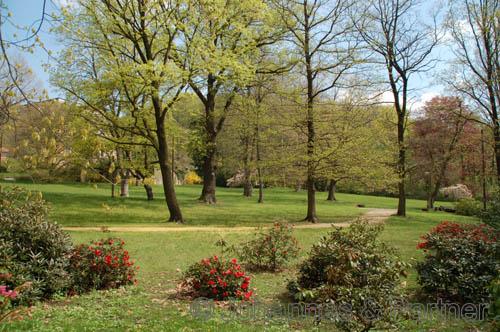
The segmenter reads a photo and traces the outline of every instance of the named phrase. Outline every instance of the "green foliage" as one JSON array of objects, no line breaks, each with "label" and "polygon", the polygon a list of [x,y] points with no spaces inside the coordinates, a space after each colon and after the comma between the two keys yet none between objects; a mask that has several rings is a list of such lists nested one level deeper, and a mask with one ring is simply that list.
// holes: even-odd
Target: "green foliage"
[{"label": "green foliage", "polygon": [[67,259],[72,247],[70,237],[56,224],[51,222],[47,219],[48,205],[42,198],[41,193],[34,193],[18,188],[0,190],[0,253],[3,267],[13,276],[6,284],[12,288],[28,282],[32,285],[16,298],[15,302],[24,304],[33,302],[37,300],[50,298],[55,294],[62,291],[68,286],[69,278],[67,271]]},{"label": "green foliage", "polygon": [[89,244],[81,244],[74,249],[71,256],[69,270],[72,277],[72,284],[70,289],[70,293],[82,293],[93,290],[97,290],[113,288],[118,288],[122,286],[132,284],[137,281],[135,278],[137,268],[134,268],[134,264],[130,259],[128,251],[124,249],[124,240],[116,238],[109,238],[98,241],[94,241]]},{"label": "green foliage", "polygon": [[482,207],[480,202],[472,198],[465,198],[460,200],[455,204],[456,213],[460,215],[469,216],[480,216]]},{"label": "green foliage", "polygon": [[220,300],[226,300],[232,298],[249,300],[253,293],[249,288],[250,279],[241,268],[236,259],[226,260],[217,256],[203,259],[199,262],[192,265],[186,272],[183,277],[182,287],[194,297],[203,297]]},{"label": "green foliage", "polygon": [[486,224],[498,230],[500,227],[500,190],[494,194],[489,203],[486,210],[481,213],[480,216],[481,220]]},{"label": "green foliage", "polygon": [[336,228],[312,247],[309,256],[300,266],[297,280],[289,283],[287,287],[296,300],[305,301],[318,301],[348,308],[347,316],[334,318],[336,326],[343,330],[350,331],[367,330],[379,323],[390,321],[390,312],[401,299],[399,291],[400,277],[405,276],[407,264],[399,260],[394,249],[376,240],[382,230],[382,226],[370,226],[366,221],[355,221],[348,229]]},{"label": "green foliage", "polygon": [[463,225],[447,222],[442,222],[423,237],[423,241],[417,245],[417,249],[422,249],[426,251],[425,259],[417,264],[418,281],[425,293],[433,297],[465,303],[481,303],[488,302],[491,297],[488,288],[493,280],[499,276],[500,267],[498,238],[500,233],[489,226],[483,225]]},{"label": "green foliage", "polygon": [[[75,106],[69,103],[63,103],[54,101],[38,102],[36,109],[32,107],[21,107],[13,113],[18,122],[22,122],[23,126],[9,126],[7,131],[10,142],[16,146],[12,158],[9,158],[9,169],[28,173],[38,182],[59,182],[70,179],[74,180],[78,179],[80,169],[93,160],[103,156],[98,153],[103,152],[102,145],[89,124],[75,116]],[[15,161],[11,165],[10,160]]]},{"label": "green foliage", "polygon": [[262,229],[256,234],[254,239],[235,246],[231,246],[229,249],[237,254],[241,260],[249,270],[256,271],[277,271],[286,266],[291,259],[296,258],[299,251],[298,241],[293,235],[293,230],[291,226],[283,222],[276,222],[269,230]]},{"label": "green foliage", "polygon": [[491,318],[495,320],[494,324],[500,324],[500,277],[497,277],[492,283],[490,286],[489,290],[492,298],[492,301],[488,309],[488,312]]}]

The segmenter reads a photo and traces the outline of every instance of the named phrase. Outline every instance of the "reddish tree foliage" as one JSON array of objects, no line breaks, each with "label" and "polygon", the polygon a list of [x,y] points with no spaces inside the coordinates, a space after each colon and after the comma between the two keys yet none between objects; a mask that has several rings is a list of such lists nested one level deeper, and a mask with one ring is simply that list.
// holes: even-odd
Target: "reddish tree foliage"
[{"label": "reddish tree foliage", "polygon": [[470,136],[475,136],[478,130],[473,123],[467,120],[469,113],[460,98],[454,97],[440,96],[432,99],[425,104],[422,116],[415,121],[411,132],[410,147],[415,165],[414,174],[426,182],[428,200],[427,207],[432,208],[441,187],[453,180],[449,175],[453,174],[450,169],[456,168],[455,162],[460,160],[460,155],[467,155],[456,153],[460,150],[469,150],[468,144]]}]

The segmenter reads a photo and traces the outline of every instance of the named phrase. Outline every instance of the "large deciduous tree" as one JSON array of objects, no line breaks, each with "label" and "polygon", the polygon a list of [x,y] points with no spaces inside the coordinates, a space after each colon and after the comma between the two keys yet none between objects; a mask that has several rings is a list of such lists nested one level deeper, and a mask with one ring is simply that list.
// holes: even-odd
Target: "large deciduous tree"
[{"label": "large deciduous tree", "polygon": [[457,91],[474,102],[477,108],[482,114],[482,119],[490,127],[494,142],[497,181],[500,185],[500,121],[499,117],[500,107],[500,0],[451,0],[450,5],[449,18],[447,23],[454,45],[455,62],[453,66],[455,75],[448,75],[446,81]]},{"label": "large deciduous tree", "polygon": [[414,121],[411,131],[409,141],[413,159],[419,171],[427,182],[427,208],[432,210],[440,189],[445,182],[450,163],[454,159],[456,150],[467,122],[466,118],[468,114],[462,101],[456,97],[436,97],[426,103],[424,107],[422,116]]},{"label": "large deciduous tree", "polygon": [[397,215],[406,216],[406,202],[405,181],[407,170],[406,166],[407,162],[405,135],[409,109],[410,83],[415,74],[429,70],[434,62],[430,55],[438,41],[436,26],[429,27],[420,22],[418,10],[421,1],[415,0],[369,0],[361,20],[357,20],[356,25],[359,33],[369,50],[374,53],[373,62],[385,70],[388,84],[394,100],[394,109],[397,115],[397,144],[399,149],[397,166],[397,171],[399,178],[398,188],[399,196]]},{"label": "large deciduous tree", "polygon": [[314,0],[276,0],[274,4],[289,32],[287,39],[296,54],[299,64],[297,68],[301,79],[303,107],[305,119],[307,142],[307,212],[304,220],[312,222],[318,222],[316,210],[315,182],[317,178],[316,173],[318,162],[317,158],[316,109],[318,101],[327,92],[340,88],[344,76],[354,65],[354,55],[357,44],[352,38],[353,25],[349,18],[348,12],[353,6],[353,0],[336,0],[330,1]]},{"label": "large deciduous tree", "polygon": [[179,27],[182,46],[173,58],[179,66],[186,66],[190,72],[189,85],[201,101],[203,106],[202,136],[201,141],[203,148],[201,157],[202,161],[203,187],[199,200],[211,204],[216,203],[217,139],[224,125],[226,119],[238,90],[246,86],[253,78],[256,72],[255,59],[259,58],[259,47],[270,44],[275,41],[277,26],[272,24],[273,17],[272,12],[265,1],[255,0],[240,1],[236,0],[223,1],[217,0],[192,0],[186,2],[188,15],[184,19]]},{"label": "large deciduous tree", "polygon": [[[185,2],[173,0],[169,1],[157,0],[92,0],[79,1],[77,5],[64,10],[59,28],[66,48],[61,54],[54,76],[55,84],[65,91],[87,111],[87,117],[91,116],[101,119],[101,124],[107,128],[116,128],[128,134],[118,140],[103,134],[106,138],[127,145],[145,145],[153,147],[156,153],[162,176],[165,199],[170,214],[169,221],[183,222],[182,214],[177,200],[172,173],[172,166],[169,162],[170,150],[167,134],[169,129],[166,124],[167,118],[188,82],[188,75],[182,66],[174,65],[173,61],[180,39],[179,26],[186,12]],[[137,136],[144,138],[139,143],[136,139]]]}]

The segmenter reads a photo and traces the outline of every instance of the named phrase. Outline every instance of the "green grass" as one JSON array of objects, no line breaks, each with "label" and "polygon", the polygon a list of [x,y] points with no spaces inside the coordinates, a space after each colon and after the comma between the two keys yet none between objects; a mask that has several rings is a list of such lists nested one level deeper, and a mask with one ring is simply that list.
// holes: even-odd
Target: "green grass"
[{"label": "green grass", "polygon": [[[142,187],[130,186],[130,198],[110,198],[110,185],[104,184],[91,185],[79,184],[18,184],[43,193],[44,198],[53,204],[51,215],[53,220],[65,226],[148,226],[157,225],[176,226],[167,223],[168,213],[160,185],[153,187],[156,195],[154,201],[147,201]],[[217,188],[217,205],[208,205],[197,201],[202,187],[194,185],[176,187],[177,196],[187,225],[248,226],[254,226],[279,220],[297,222],[302,220],[306,213],[306,195],[305,191],[295,192],[291,189],[275,188],[265,190],[265,204],[258,204],[255,197],[249,198],[242,197],[242,189],[232,188]],[[363,213],[363,209],[357,208],[356,204],[363,204],[368,208],[396,208],[398,201],[394,198],[356,195],[338,193],[338,202],[326,202],[326,193],[319,192],[317,196],[317,210],[320,221],[334,223],[348,220]],[[407,203],[409,214],[420,213],[420,209],[426,205],[423,201],[409,199]],[[3,186],[11,186],[14,184],[3,182]],[[438,203],[446,206],[450,203]]]},{"label": "green grass", "polygon": [[[189,312],[189,302],[172,298],[173,291],[183,271],[192,263],[210,255],[220,253],[214,242],[221,237],[231,243],[244,242],[253,232],[243,231],[220,232],[208,230],[199,232],[173,232],[155,233],[133,232],[116,233],[88,232],[70,232],[74,242],[79,243],[110,236],[122,237],[126,242],[127,248],[140,267],[138,286],[118,290],[95,292],[78,297],[58,299],[48,304],[39,304],[31,309],[31,317],[21,321],[0,325],[0,331],[123,331],[127,330],[150,331],[246,331],[267,330],[278,331],[301,330],[331,330],[331,326],[325,325],[315,326],[308,320],[260,320],[250,323],[216,318],[206,321],[195,318]],[[64,185],[27,185],[32,189],[41,190],[53,206],[52,218],[64,225],[164,225],[165,213],[163,202],[159,197],[152,203],[145,202],[141,188],[131,188],[131,199],[108,199],[109,189],[101,184],[97,189],[90,186],[68,184]],[[219,204],[212,206],[201,204],[196,201],[200,186],[184,186],[177,189],[181,204],[188,221],[188,225],[218,225],[233,226],[258,225],[278,219],[299,221],[305,212],[305,192],[296,193],[288,189],[266,189],[266,204],[258,205],[253,198],[246,200],[238,189],[218,189]],[[473,224],[477,219],[440,212],[424,212],[419,209],[425,205],[424,201],[408,200],[408,218],[391,217],[387,222],[381,239],[397,248],[403,260],[410,262],[421,258],[421,253],[415,248],[420,236],[445,219]],[[295,234],[302,248],[300,257],[292,263],[289,269],[279,273],[258,273],[253,275],[252,284],[259,299],[267,303],[280,301],[286,292],[285,284],[296,274],[296,265],[306,257],[310,247],[329,229],[295,229]],[[391,198],[338,194],[339,202],[331,203],[324,201],[324,193],[318,193],[318,212],[322,221],[336,221],[354,218],[363,211],[354,205],[360,203],[370,207],[394,208],[396,200]],[[458,320],[443,320],[438,316],[419,325],[412,321],[402,322],[401,330],[419,331],[424,330],[455,331],[467,329],[471,323]],[[415,270],[411,269],[407,282],[408,293],[417,287]],[[103,203],[111,206],[110,210],[102,208]]]}]

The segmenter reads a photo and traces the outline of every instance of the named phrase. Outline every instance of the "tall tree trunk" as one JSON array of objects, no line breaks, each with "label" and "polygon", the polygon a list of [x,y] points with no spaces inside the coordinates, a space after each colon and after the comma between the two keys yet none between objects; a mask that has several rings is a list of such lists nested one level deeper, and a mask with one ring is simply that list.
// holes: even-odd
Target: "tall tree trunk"
[{"label": "tall tree trunk", "polygon": [[399,152],[398,171],[399,169],[398,176],[399,180],[398,185],[398,202],[397,215],[400,216],[406,216],[406,199],[405,184],[404,165],[401,163],[404,163],[405,157],[405,152],[402,148]]},{"label": "tall tree trunk", "polygon": [[80,171],[80,183],[85,183],[86,181],[87,175],[87,171],[83,168],[81,168]]},{"label": "tall tree trunk", "polygon": [[336,187],[337,181],[333,179],[331,179],[329,183],[328,192],[327,202],[328,201],[336,201],[335,192],[336,194]]},{"label": "tall tree trunk", "polygon": [[[307,214],[304,220],[314,223],[318,221],[316,210],[316,199],[315,195],[316,191],[314,183],[315,183],[315,171],[313,159],[315,155],[315,133],[313,111],[313,102],[312,97],[310,97],[308,102],[307,113],[307,134],[308,138],[307,147],[307,182]],[[312,79],[308,84],[308,90],[310,90],[309,94],[312,96]]]},{"label": "tall tree trunk", "polygon": [[316,203],[315,190],[316,192],[315,186],[313,181],[311,184],[311,178],[309,178],[307,182],[307,199],[308,197],[307,215],[305,219],[303,220],[308,221],[309,221],[314,223],[318,221],[317,215],[316,212]]},{"label": "tall tree trunk", "polygon": [[115,195],[116,190],[116,186],[119,169],[117,168],[112,172],[111,177],[111,197],[114,198],[115,198],[116,194]]},{"label": "tall tree trunk", "polygon": [[244,173],[245,173],[244,178],[245,176],[243,191],[243,195],[246,197],[251,197],[252,195],[253,189],[253,185],[251,179],[250,172],[249,170],[245,170]]},{"label": "tall tree trunk", "polygon": [[162,114],[163,109],[160,100],[157,94],[152,96],[152,101],[155,112],[156,130],[156,134],[158,142],[157,152],[158,156],[163,185],[165,199],[170,214],[169,221],[182,223],[184,222],[180,208],[177,201],[172,174],[172,170],[169,161],[169,156],[164,117]]},{"label": "tall tree trunk", "polygon": [[153,190],[152,186],[148,184],[144,184],[145,192],[146,190],[147,200],[149,201],[154,200],[154,197]]},{"label": "tall tree trunk", "polygon": [[2,165],[2,158],[3,142],[3,132],[0,132],[0,168]]},{"label": "tall tree trunk", "polygon": [[201,195],[199,200],[208,204],[216,204],[216,176],[215,155],[215,151],[209,150],[204,158],[203,169],[203,186]]},{"label": "tall tree trunk", "polygon": [[[264,203],[263,195],[263,191],[264,187],[262,180],[260,178],[259,182],[259,190],[258,203]],[[260,170],[257,171],[260,173]],[[260,175],[258,176],[260,177]]]},{"label": "tall tree trunk", "polygon": [[[136,170],[135,173],[136,183],[142,181],[146,194],[148,202],[149,201],[154,199],[153,189],[151,185],[144,183],[144,181],[146,178],[146,177],[140,170]],[[145,169],[147,169],[149,165],[146,162],[145,167]]]},{"label": "tall tree trunk", "polygon": [[[486,169],[485,150],[484,131],[485,130],[481,129],[481,176],[482,196],[483,210],[486,211],[487,207],[487,197],[486,178]],[[498,159],[497,161],[497,166],[498,164]]]},{"label": "tall tree trunk", "polygon": [[215,108],[215,94],[211,92],[212,91],[215,80],[211,75],[209,75],[208,84],[209,85],[205,107],[205,128],[206,134],[205,151],[205,155],[203,159],[203,186],[201,195],[199,200],[208,204],[216,204],[216,165],[215,161],[216,155],[216,145],[217,131],[214,118]]},{"label": "tall tree trunk", "polygon": [[437,198],[437,196],[441,187],[442,180],[440,179],[438,179],[435,184],[428,198],[427,203],[427,208],[430,210],[434,208],[434,204]]},{"label": "tall tree trunk", "polygon": [[[316,210],[315,185],[314,187],[315,177],[315,167],[313,159],[315,155],[315,138],[316,140],[314,121],[314,88],[313,83],[314,79],[312,67],[312,61],[309,46],[310,39],[309,32],[310,27],[307,23],[304,32],[304,51],[306,68],[307,90],[307,171],[307,202],[308,200],[307,214],[304,220],[309,221],[314,223],[318,221]],[[305,21],[309,22],[309,14],[307,6],[304,4],[304,11]]]},{"label": "tall tree trunk", "polygon": [[243,195],[246,197],[251,197],[252,195],[253,186],[251,176],[250,161],[251,157],[250,146],[249,138],[247,137],[244,141],[245,149],[244,162],[244,166],[243,173],[244,171]]},{"label": "tall tree trunk", "polygon": [[[399,105],[399,101],[397,100],[398,118],[397,130],[398,140],[398,155],[397,170],[399,182],[398,183],[398,201],[397,216],[406,216],[406,196],[405,187],[406,165],[406,149],[404,140],[405,128],[406,115],[406,111],[403,111]],[[398,99],[399,100],[399,95],[396,95]],[[407,101],[403,101],[404,104]]]},{"label": "tall tree trunk", "polygon": [[126,170],[122,175],[120,183],[120,196],[123,197],[129,197],[129,179],[130,175],[129,170]]},{"label": "tall tree trunk", "polygon": [[264,203],[264,183],[262,177],[262,170],[260,166],[260,150],[259,133],[259,129],[257,126],[257,130],[256,143],[255,141],[256,147],[255,145],[257,156],[257,175],[259,182],[259,199],[256,203]]},{"label": "tall tree trunk", "polygon": [[497,177],[497,183],[499,187],[500,185],[500,123],[498,119],[496,125],[494,129],[494,134],[495,148],[494,146],[495,152],[495,157]]}]

